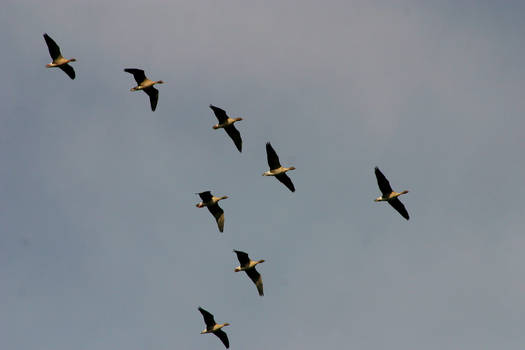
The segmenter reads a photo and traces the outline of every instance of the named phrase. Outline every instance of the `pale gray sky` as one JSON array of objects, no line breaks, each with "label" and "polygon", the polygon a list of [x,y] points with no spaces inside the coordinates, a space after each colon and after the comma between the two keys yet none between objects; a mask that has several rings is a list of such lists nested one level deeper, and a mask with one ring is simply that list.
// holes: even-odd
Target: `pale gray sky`
[{"label": "pale gray sky", "polygon": [[[363,350],[522,349],[525,342],[525,260],[524,207],[525,53],[524,3],[520,1],[340,1],[64,1],[7,0],[0,15],[3,76],[0,94],[3,109],[0,119],[0,348],[12,350],[125,350],[222,349],[221,341],[210,335],[198,335],[205,325],[196,307],[205,307],[227,326],[231,349],[358,349]],[[410,189],[403,200],[411,216],[409,223],[385,203],[372,202],[379,194],[373,170],[378,165],[396,190]],[[270,140],[284,164],[297,166],[290,175],[298,191],[291,193],[274,179],[260,176],[267,168],[264,144]],[[245,141],[240,155],[222,130],[214,131],[211,103],[245,119],[237,125]],[[145,93],[128,91],[135,84],[125,67],[141,67],[151,79],[163,79],[157,111],[152,114]],[[232,272],[238,263],[232,249],[246,250],[252,258],[267,259],[260,267],[266,294],[261,298],[247,276]],[[226,213],[225,233],[220,235],[208,210],[195,208],[196,192],[207,190],[231,197],[221,203]],[[66,57],[76,57],[74,82],[61,71],[44,68],[50,60],[42,35],[45,31],[56,40]]]}]

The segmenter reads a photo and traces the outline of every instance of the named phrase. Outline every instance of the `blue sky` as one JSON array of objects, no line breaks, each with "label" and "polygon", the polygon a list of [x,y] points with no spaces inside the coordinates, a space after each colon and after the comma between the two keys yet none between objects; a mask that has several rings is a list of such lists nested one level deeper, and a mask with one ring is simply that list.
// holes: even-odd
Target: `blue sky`
[{"label": "blue sky", "polygon": [[[4,83],[1,87],[0,166],[0,337],[3,348],[12,350],[127,349],[222,349],[218,338],[198,334],[205,325],[196,308],[200,305],[231,326],[226,329],[233,349],[317,349],[321,348],[384,349],[522,349],[525,339],[524,179],[525,82],[524,5],[518,1],[496,2],[364,1],[110,1],[6,1],[0,19]],[[409,223],[385,203],[372,202],[379,194],[373,170],[378,165],[396,190],[411,190],[402,198],[411,216]],[[260,176],[267,168],[264,144],[270,140],[284,164],[298,168],[289,174],[298,190],[293,194],[274,179]],[[240,155],[222,130],[214,131],[210,103],[226,109],[231,116],[245,118],[237,125],[245,141]],[[135,83],[124,67],[143,68],[149,78],[162,81],[157,112],[151,113],[145,93],[128,91]],[[247,276],[232,272],[238,263],[232,249],[247,251],[252,258],[267,260],[260,267],[266,294],[261,298]],[[65,57],[75,57],[76,80],[71,81],[63,72],[44,68],[50,60],[42,35],[45,31],[58,42]],[[226,212],[225,231],[221,236],[208,210],[195,208],[200,190],[231,197],[220,204]]]}]

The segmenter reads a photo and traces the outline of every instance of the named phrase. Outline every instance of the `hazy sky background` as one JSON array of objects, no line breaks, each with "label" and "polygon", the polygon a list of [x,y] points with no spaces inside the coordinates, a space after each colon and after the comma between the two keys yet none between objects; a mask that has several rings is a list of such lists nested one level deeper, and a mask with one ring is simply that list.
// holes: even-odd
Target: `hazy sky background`
[{"label": "hazy sky background", "polygon": [[[177,1],[32,1],[6,0],[0,13],[3,79],[0,89],[0,348],[8,350],[132,350],[223,349],[221,342],[213,335],[198,335],[204,326],[198,305],[214,313],[217,321],[226,323],[232,349],[279,349],[442,350],[523,349],[525,342],[525,182],[525,44],[525,3],[521,1]],[[372,202],[380,194],[372,170],[379,165],[396,190],[411,190],[402,198],[412,218],[407,222],[387,204]],[[297,166],[290,175],[298,191],[292,193],[274,179],[260,176],[267,168],[264,144],[270,140],[284,164]],[[211,130],[216,121],[209,103],[225,108],[231,116],[245,118],[237,125],[245,142],[241,155],[222,130]],[[143,68],[149,78],[162,81],[157,111],[152,114],[146,94],[128,91],[135,83],[124,67]],[[266,294],[261,298],[247,276],[232,272],[238,263],[232,249],[245,250],[253,259],[267,259],[260,267]],[[226,212],[225,231],[221,236],[209,211],[196,208],[197,192],[208,190],[231,197],[220,204]],[[74,82],[62,72],[44,68],[51,61],[42,35],[45,31],[58,42],[65,57],[76,57]]]}]

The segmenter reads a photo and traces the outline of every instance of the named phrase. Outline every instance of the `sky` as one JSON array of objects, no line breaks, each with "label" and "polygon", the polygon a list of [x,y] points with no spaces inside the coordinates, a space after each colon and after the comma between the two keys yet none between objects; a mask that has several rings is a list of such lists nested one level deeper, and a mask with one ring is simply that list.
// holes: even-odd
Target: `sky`
[{"label": "sky", "polygon": [[[229,322],[230,349],[358,349],[363,350],[522,349],[525,342],[525,235],[524,231],[525,71],[525,4],[520,1],[255,1],[246,0],[202,1],[6,0],[0,13],[3,79],[0,91],[0,330],[3,350],[223,349],[218,338],[198,333],[205,327],[197,306],[210,310],[218,322]],[[372,169],[378,165],[396,191],[411,190],[401,198],[412,217],[407,222],[387,204],[372,202],[380,194]],[[297,190],[293,194],[277,181],[260,175],[267,170],[265,143],[270,141],[284,165],[297,167],[289,174]],[[142,68],[153,81],[162,79],[157,110],[152,113],[145,93],[128,91],[136,82],[123,68]],[[238,263],[232,249],[247,251],[252,259],[266,259],[259,267],[266,294],[261,298],[246,275],[232,272]],[[244,118],[237,126],[244,140],[241,154],[222,130],[212,130],[216,120],[208,104],[224,108],[230,116]],[[44,68],[50,59],[42,34],[47,32],[60,46],[64,57],[75,57],[76,80],[70,80],[61,70]],[[201,190],[230,197],[220,203],[226,214],[224,234],[220,234],[208,210],[195,208]]]}]

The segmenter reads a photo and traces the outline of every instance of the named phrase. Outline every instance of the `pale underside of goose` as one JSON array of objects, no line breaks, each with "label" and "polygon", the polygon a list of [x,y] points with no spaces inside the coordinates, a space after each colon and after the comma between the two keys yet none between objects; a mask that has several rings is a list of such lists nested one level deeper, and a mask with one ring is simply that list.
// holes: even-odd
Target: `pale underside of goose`
[{"label": "pale underside of goose", "polygon": [[212,214],[216,221],[220,232],[223,232],[224,226],[224,213],[223,209],[219,207],[218,203],[220,200],[227,199],[228,196],[217,197],[213,196],[210,191],[205,191],[198,194],[202,201],[195,205],[199,208],[207,207],[210,213]]},{"label": "pale underside of goose", "polygon": [[226,348],[229,348],[229,341],[226,333],[222,329],[223,327],[231,325],[228,323],[218,324],[216,323],[212,314],[200,307],[198,309],[202,315],[205,323],[207,327],[199,334],[204,334],[211,333],[215,334],[222,342]]},{"label": "pale underside of goose", "polygon": [[240,264],[241,265],[237,267],[233,270],[236,272],[244,271],[256,286],[260,296],[264,296],[262,277],[255,268],[259,264],[265,262],[265,260],[261,260],[255,261],[250,259],[247,253],[242,251],[234,250],[236,254]]},{"label": "pale underside of goose", "polygon": [[143,70],[134,68],[127,68],[123,70],[133,75],[135,80],[138,85],[130,89],[130,91],[137,91],[141,90],[145,92],[149,96],[151,108],[152,111],[155,111],[158,102],[158,98],[159,92],[154,86],[156,84],[164,84],[164,81],[161,80],[157,81],[153,81],[147,78]]},{"label": "pale underside of goose", "polygon": [[285,172],[292,170],[296,170],[294,166],[288,167],[283,167],[280,163],[279,158],[269,141],[268,143],[267,141],[266,146],[267,159],[270,170],[263,173],[262,176],[273,176],[286,186],[290,191],[295,192],[295,187],[291,180]]},{"label": "pale underside of goose", "polygon": [[223,128],[233,141],[239,152],[242,152],[242,139],[240,133],[236,128],[234,124],[236,122],[243,120],[243,118],[230,118],[223,109],[212,105],[208,106],[212,109],[219,123],[213,126],[213,129]]},{"label": "pale underside of goose", "polygon": [[71,67],[68,63],[77,61],[73,58],[67,59],[62,56],[59,46],[56,43],[47,33],[44,33],[43,36],[47,45],[50,55],[52,59],[52,62],[46,65],[47,68],[51,68],[58,67],[68,75],[71,79],[75,79],[75,72],[72,66]]},{"label": "pale underside of goose", "polygon": [[409,220],[409,215],[405,207],[398,197],[409,192],[407,189],[401,192],[397,192],[393,191],[391,187],[389,182],[383,174],[378,167],[375,167],[375,173],[380,191],[381,191],[382,195],[374,200],[375,202],[386,201],[407,220]]}]

